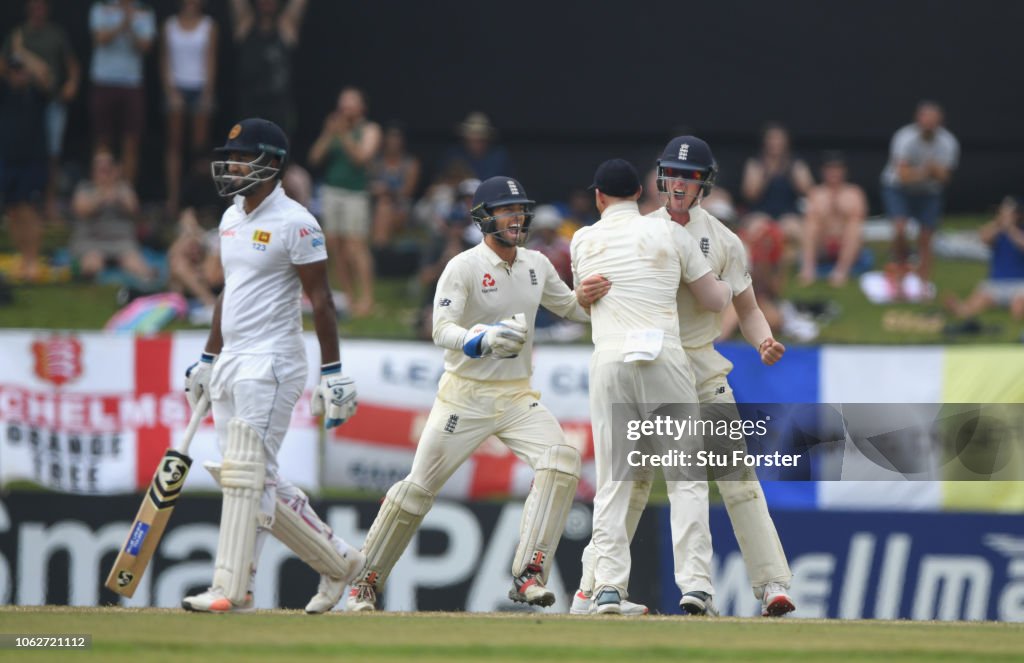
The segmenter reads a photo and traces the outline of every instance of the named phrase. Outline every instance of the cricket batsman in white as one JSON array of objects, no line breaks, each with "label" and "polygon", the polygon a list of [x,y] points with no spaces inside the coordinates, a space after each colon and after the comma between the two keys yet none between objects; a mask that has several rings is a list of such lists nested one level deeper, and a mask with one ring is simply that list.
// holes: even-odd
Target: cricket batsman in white
[{"label": "cricket batsman in white", "polygon": [[[711,191],[719,169],[706,142],[694,136],[681,136],[668,141],[657,163],[658,190],[668,195],[666,206],[647,215],[651,218],[672,220],[685,228],[698,243],[714,274],[730,285],[743,336],[758,350],[763,364],[772,365],[782,357],[786,347],[773,338],[772,332],[757,303],[747,268],[747,254],[740,238],[700,206],[701,199]],[[718,486],[736,535],[755,596],[762,601],[762,616],[782,616],[796,609],[788,590],[792,576],[776,529],[767,508],[763,491],[753,468],[746,468],[737,476],[721,477]],[[679,484],[691,507],[672,511],[671,524],[675,557],[675,580],[683,595],[680,604],[683,613],[698,615],[717,614],[712,599],[711,569],[712,545],[708,522],[708,487],[705,481],[686,481]],[[694,371],[699,402],[735,409],[735,400],[727,378],[733,366],[711,345],[721,332],[721,314],[700,306],[689,290],[680,287],[677,300],[681,341]],[[584,550],[582,582],[574,597],[571,613],[588,614],[593,611],[594,567],[593,542]],[[626,523],[631,540],[650,494],[651,481],[635,481]],[[632,603],[623,614],[642,614],[646,612]]]},{"label": "cricket batsman in white", "polygon": [[360,552],[339,539],[311,508],[306,494],[278,474],[277,455],[307,378],[307,364],[302,335],[300,299],[303,290],[311,301],[322,364],[320,384],[314,390],[311,407],[314,416],[324,415],[326,428],[339,426],[356,412],[356,391],[352,379],[342,377],[336,315],[327,279],[327,257],[323,234],[313,215],[285,194],[280,181],[288,158],[288,139],[275,123],[254,118],[241,121],[230,130],[226,144],[217,150],[224,158],[212,164],[212,175],[220,196],[233,197],[233,204],[224,213],[218,230],[226,284],[215,309],[211,330],[201,359],[186,372],[186,396],[194,409],[204,393],[209,393],[223,461],[207,467],[222,486],[223,504],[213,580],[209,590],[183,599],[184,609],[199,612],[242,612],[254,609],[252,589],[259,552],[268,534],[274,535],[321,575],[318,591],[306,607],[308,613],[322,613],[335,605],[365,560]]},{"label": "cricket batsman in white", "polygon": [[510,600],[540,606],[551,606],[556,596],[545,584],[575,495],[581,464],[579,450],[568,444],[557,420],[539,401],[540,394],[531,388],[533,329],[539,305],[574,322],[590,320],[585,308],[608,291],[608,283],[594,278],[573,292],[563,283],[549,259],[537,251],[522,248],[528,235],[534,203],[518,180],[497,175],[479,184],[470,214],[485,236],[480,244],[454,257],[441,274],[434,301],[433,343],[445,349],[445,367],[434,403],[417,446],[410,474],[389,489],[363,547],[367,564],[346,601],[348,611],[372,611],[389,575],[450,475],[492,434],[536,471],[524,508],[520,541],[512,559]]}]

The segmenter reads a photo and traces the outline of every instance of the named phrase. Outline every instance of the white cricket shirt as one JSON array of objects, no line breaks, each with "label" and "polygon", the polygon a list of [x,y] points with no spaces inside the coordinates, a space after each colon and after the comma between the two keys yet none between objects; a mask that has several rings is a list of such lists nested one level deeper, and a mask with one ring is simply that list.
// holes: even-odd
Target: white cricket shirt
[{"label": "white cricket shirt", "polygon": [[[433,339],[436,344],[447,349],[445,356],[445,370],[460,376],[477,380],[521,380],[532,375],[532,349],[537,309],[541,306],[562,317],[581,322],[589,321],[589,317],[577,301],[574,294],[561,279],[548,258],[535,250],[517,248],[515,261],[510,265],[500,257],[483,240],[478,245],[455,256],[445,268],[439,280],[434,300]],[[477,324],[494,324],[518,313],[525,313],[528,330],[526,345],[517,357],[509,359],[484,358],[473,359],[464,354],[462,349],[468,329]]]},{"label": "white cricket shirt", "polygon": [[272,193],[249,215],[244,212],[244,197],[236,195],[233,205],[224,212],[219,228],[221,257],[225,279],[221,316],[221,329],[224,342],[223,351],[237,354],[304,353],[301,311],[301,284],[295,265],[327,260],[324,237],[316,220],[302,205],[288,197],[279,183]]},{"label": "white cricket shirt", "polygon": [[[690,221],[683,228],[695,239],[699,248],[709,264],[713,273],[730,286],[734,297],[750,287],[752,282],[749,272],[746,249],[739,237],[699,205],[695,205],[690,211]],[[684,348],[697,348],[712,342],[720,335],[722,314],[710,311],[701,306],[688,288],[680,288],[677,297],[677,304],[680,323],[680,337]],[[664,219],[678,226],[671,218],[666,208],[662,207],[646,216],[650,218]]]},{"label": "white cricket shirt", "polygon": [[635,202],[623,202],[607,207],[600,220],[592,226],[582,228],[575,233],[571,245],[574,280],[577,284],[590,275],[601,274],[613,282],[609,293],[591,307],[593,338],[596,348],[601,349],[622,345],[627,333],[642,330],[662,330],[666,344],[679,345],[679,321],[676,298],[682,283],[691,283],[711,271],[695,240],[676,223],[662,219],[641,216]]}]

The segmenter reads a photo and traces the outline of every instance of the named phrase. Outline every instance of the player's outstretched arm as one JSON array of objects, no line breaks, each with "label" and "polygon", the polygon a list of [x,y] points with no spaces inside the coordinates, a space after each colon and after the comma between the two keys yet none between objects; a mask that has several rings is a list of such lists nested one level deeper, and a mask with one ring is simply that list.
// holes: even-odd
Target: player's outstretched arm
[{"label": "player's outstretched arm", "polygon": [[754,294],[753,287],[748,287],[733,298],[733,303],[736,310],[741,331],[745,339],[759,351],[763,364],[770,365],[776,363],[783,355],[785,351],[785,346],[774,339],[769,325],[763,313],[758,305]]}]

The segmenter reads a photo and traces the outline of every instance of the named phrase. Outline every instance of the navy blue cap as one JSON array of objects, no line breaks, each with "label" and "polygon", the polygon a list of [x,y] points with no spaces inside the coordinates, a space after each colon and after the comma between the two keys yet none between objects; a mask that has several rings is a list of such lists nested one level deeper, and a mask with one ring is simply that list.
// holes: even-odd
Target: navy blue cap
[{"label": "navy blue cap", "polygon": [[637,193],[641,187],[640,178],[634,166],[626,160],[617,158],[605,161],[596,170],[593,183],[587,189],[592,190],[596,189],[607,195],[615,197],[630,197]]},{"label": "navy blue cap", "polygon": [[228,133],[228,139],[223,146],[215,148],[215,152],[222,153],[236,152],[248,154],[257,154],[266,153],[284,161],[288,154],[289,146],[287,137],[281,128],[271,121],[259,118],[248,118],[234,125]]}]

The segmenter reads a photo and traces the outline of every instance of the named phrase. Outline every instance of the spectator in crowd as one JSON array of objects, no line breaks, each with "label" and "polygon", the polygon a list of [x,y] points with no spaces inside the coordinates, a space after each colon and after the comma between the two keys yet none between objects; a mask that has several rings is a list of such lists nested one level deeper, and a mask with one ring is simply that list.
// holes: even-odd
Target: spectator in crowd
[{"label": "spectator in crowd", "polygon": [[39,255],[42,232],[42,221],[36,206],[45,187],[47,162],[45,111],[51,86],[49,69],[44,60],[25,49],[20,35],[15,35],[10,55],[0,58],[0,192],[13,245],[20,255],[20,264],[14,278],[30,281],[38,279],[41,274]]},{"label": "spectator in crowd", "polygon": [[467,164],[473,173],[473,177],[482,180],[501,175],[514,176],[509,157],[505,148],[494,144],[497,133],[486,114],[476,111],[470,113],[458,127],[457,131],[461,138],[462,143],[449,149],[445,155],[442,165],[442,171],[453,161],[458,160]]},{"label": "spectator in crowd", "polygon": [[72,209],[75,219],[70,245],[71,254],[78,261],[81,276],[94,279],[109,262],[113,262],[141,284],[147,284],[155,275],[142,256],[135,234],[135,220],[139,211],[139,201],[131,184],[122,177],[119,165],[110,152],[98,151],[93,158],[90,178],[79,183],[73,195]]},{"label": "spectator in crowd", "polygon": [[258,117],[273,121],[289,135],[294,131],[296,123],[295,112],[292,102],[291,77],[291,54],[298,44],[301,26],[308,0],[289,0],[282,10],[280,0],[255,0],[255,12],[251,0],[231,0],[236,63],[234,77],[238,92],[235,116]]},{"label": "spectator in crowd", "polygon": [[995,218],[982,226],[979,232],[982,241],[991,246],[991,254],[988,279],[981,282],[964,301],[954,296],[948,297],[945,302],[947,308],[958,318],[971,318],[994,306],[1008,307],[1014,320],[1024,320],[1024,217],[1019,199],[1008,197],[1002,203]]},{"label": "spectator in crowd", "polygon": [[958,163],[960,150],[958,141],[943,125],[943,110],[936,102],[923,101],[918,104],[914,122],[899,129],[894,135],[890,145],[890,156],[882,175],[882,198],[886,214],[894,225],[894,261],[899,265],[908,262],[906,223],[911,216],[918,221],[918,275],[925,281],[929,280],[931,264],[931,239],[941,217],[943,206],[943,190],[947,186]]},{"label": "spectator in crowd", "polygon": [[215,99],[214,88],[217,65],[217,25],[211,17],[203,13],[203,0],[179,0],[179,12],[166,19],[162,32],[161,69],[166,108],[167,129],[165,155],[167,210],[171,218],[176,216],[180,200],[186,117],[191,120],[190,147],[194,156],[207,147],[210,121]]},{"label": "spectator in crowd", "polygon": [[813,187],[808,194],[804,231],[801,235],[801,258],[800,281],[804,286],[815,282],[820,265],[832,265],[828,283],[836,287],[844,286],[861,255],[863,226],[867,213],[867,201],[864,191],[857,185],[846,181],[847,169],[843,154],[836,152],[830,152],[825,155],[821,170],[822,184]]},{"label": "spectator in crowd", "polygon": [[471,223],[470,210],[475,193],[480,184],[480,179],[468,178],[459,183],[455,188],[454,199],[448,204],[446,213],[440,225],[435,230],[425,247],[417,280],[422,294],[420,311],[416,321],[418,338],[425,340],[432,339],[433,301],[439,279],[449,261],[461,252],[474,246],[483,239],[478,225]]},{"label": "spectator in crowd", "polygon": [[[539,205],[534,212],[534,217],[530,224],[527,248],[540,252],[549,259],[559,276],[569,287],[573,287],[572,267],[570,241],[560,234],[564,218],[555,205]],[[581,338],[585,332],[585,327],[580,323],[564,319],[542,307],[538,309],[535,321],[535,341],[539,343],[546,342],[568,342]]]},{"label": "spectator in crowd", "polygon": [[218,226],[224,206],[223,201],[210,184],[210,159],[207,155],[196,158],[184,181],[181,200],[182,209],[178,217],[178,234],[168,253],[171,289],[198,300],[201,306],[192,317],[194,322],[207,324],[211,321],[218,294],[223,286],[223,270],[220,262]]},{"label": "spectator in crowd", "polygon": [[386,246],[408,222],[413,198],[419,183],[420,171],[420,161],[406,151],[406,145],[404,128],[400,123],[392,122],[384,129],[381,153],[374,162],[372,169],[371,191],[374,200],[373,245],[379,247]]},{"label": "spectator in crowd", "polygon": [[17,40],[23,49],[42,59],[48,68],[50,78],[49,97],[45,112],[46,142],[49,164],[48,180],[45,197],[47,214],[51,219],[57,216],[56,194],[67,114],[67,106],[76,98],[80,86],[81,72],[79,63],[64,30],[49,21],[49,0],[27,0],[26,5],[26,22],[12,31],[8,36],[3,47],[3,55],[9,59],[15,51],[14,45]]},{"label": "spectator in crowd", "polygon": [[592,225],[598,220],[598,216],[593,194],[583,189],[578,188],[571,191],[568,198],[568,214],[563,220],[560,233],[564,238],[571,241],[574,234],[579,228]]},{"label": "spectator in crowd", "polygon": [[456,203],[459,185],[466,180],[474,180],[478,182],[467,164],[459,159],[447,163],[445,168],[428,187],[422,196],[414,204],[412,210],[412,217],[416,224],[432,233],[441,233],[446,224],[453,207]]},{"label": "spectator in crowd", "polygon": [[282,181],[282,185],[287,195],[313,213],[313,181],[310,172],[297,163],[288,163]]},{"label": "spectator in crowd", "polygon": [[144,57],[151,47],[156,33],[155,17],[152,11],[142,3],[131,0],[104,0],[92,4],[89,20],[94,46],[90,72],[92,86],[91,113],[97,151],[113,151],[116,137],[120,137],[124,178],[128,184],[134,185],[137,172],[139,148],[145,120]]},{"label": "spectator in crowd", "polygon": [[772,123],[765,127],[762,134],[762,148],[760,154],[747,160],[742,176],[742,195],[756,217],[765,217],[780,223],[786,237],[797,238],[800,231],[800,199],[807,195],[814,182],[812,174],[806,163],[791,153],[789,132],[781,125]]},{"label": "spectator in crowd", "polygon": [[562,215],[554,205],[539,205],[534,212],[534,217],[530,225],[527,248],[539,251],[547,257],[555,268],[557,273],[568,286],[573,287],[570,243],[559,234],[563,221]]},{"label": "spectator in crowd", "polygon": [[333,260],[335,276],[352,305],[354,317],[368,316],[374,306],[373,283],[373,261],[368,244],[370,217],[369,170],[381,144],[381,127],[366,118],[367,108],[366,96],[361,89],[349,86],[341,91],[336,109],[325,118],[322,131],[310,150],[309,161],[312,166],[324,166],[322,194],[323,224],[329,252]]}]

